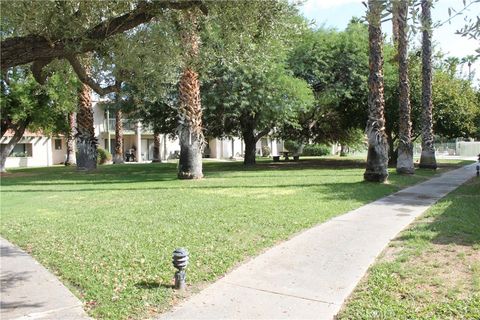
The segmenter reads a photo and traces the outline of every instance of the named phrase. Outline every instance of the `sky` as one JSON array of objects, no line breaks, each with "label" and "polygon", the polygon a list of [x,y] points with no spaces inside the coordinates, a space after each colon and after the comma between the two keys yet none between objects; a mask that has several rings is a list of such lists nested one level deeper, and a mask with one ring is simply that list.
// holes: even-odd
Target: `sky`
[{"label": "sky", "polygon": [[[360,17],[364,16],[366,9],[361,0],[303,0],[305,1],[300,8],[301,13],[308,19],[314,22],[317,27],[321,26],[343,30],[353,16]],[[475,49],[480,48],[480,41],[456,35],[455,31],[461,28],[464,24],[464,16],[456,16],[450,23],[446,23],[434,30],[433,37],[434,45],[447,55],[461,58],[470,55],[476,55]],[[449,7],[456,9],[463,9],[463,0],[438,0],[435,5],[432,11],[432,18],[434,22],[444,22],[449,18],[448,11]],[[475,3],[464,13],[469,17],[474,18],[480,14],[480,3]],[[476,70],[475,76],[476,84],[480,83],[480,58],[471,68]],[[387,22],[382,25],[383,31],[387,34],[387,38],[391,36],[391,23]],[[466,65],[463,72],[467,72]]]}]

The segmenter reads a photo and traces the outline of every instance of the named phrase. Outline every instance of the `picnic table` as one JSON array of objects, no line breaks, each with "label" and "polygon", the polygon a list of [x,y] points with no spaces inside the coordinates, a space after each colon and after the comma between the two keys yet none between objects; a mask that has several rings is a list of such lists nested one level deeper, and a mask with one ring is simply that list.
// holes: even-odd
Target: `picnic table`
[{"label": "picnic table", "polygon": [[290,152],[288,151],[283,151],[279,152],[284,156],[285,161],[288,161],[289,160],[289,156]]},{"label": "picnic table", "polygon": [[276,162],[280,161],[280,158],[282,154],[284,157],[285,161],[288,161],[289,159],[289,153],[291,152],[287,151],[280,151],[279,153],[280,155],[274,156],[273,157],[273,161]]}]

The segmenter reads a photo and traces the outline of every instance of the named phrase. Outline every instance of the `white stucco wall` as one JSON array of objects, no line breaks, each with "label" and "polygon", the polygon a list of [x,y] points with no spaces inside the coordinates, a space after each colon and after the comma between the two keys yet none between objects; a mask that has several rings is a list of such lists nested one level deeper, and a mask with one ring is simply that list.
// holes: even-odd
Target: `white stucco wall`
[{"label": "white stucco wall", "polygon": [[[104,110],[97,105],[99,101],[93,101],[94,122],[95,136],[99,137],[101,132],[105,132],[106,130],[104,122],[105,117],[104,114]],[[110,128],[110,130],[114,132],[116,128]],[[111,113],[110,116],[112,116]]]},{"label": "white stucco wall", "polygon": [[[20,143],[32,143],[32,157],[8,157],[6,163],[6,167],[47,166],[54,164],[60,164],[65,160],[66,148],[66,141],[64,137],[60,137],[62,149],[55,150],[55,140],[58,137],[23,137]],[[244,142],[239,138],[229,139],[212,139],[209,141],[210,149],[210,158],[225,159],[233,157],[243,157],[245,146]],[[135,131],[127,130],[124,133],[124,151],[126,152],[135,145],[136,149],[140,145],[143,160],[150,161],[153,157],[153,136],[151,132],[142,132],[140,139]],[[108,145],[105,141],[108,136],[105,124],[105,111],[98,106],[98,97],[94,97],[93,105],[94,117],[94,125],[95,133],[100,147],[108,150]],[[180,152],[179,139],[171,139],[166,135],[161,135],[161,152],[162,160],[172,159],[175,158],[175,154]],[[268,138],[262,143],[268,145],[275,156],[281,148],[281,144],[274,140]],[[261,154],[262,139],[256,144],[257,154]],[[115,128],[110,128],[110,140],[115,139]],[[9,137],[3,137],[0,143],[8,143]],[[114,113],[110,112],[110,118],[114,119]],[[114,149],[114,141],[111,141],[112,149]]]},{"label": "white stucco wall", "polygon": [[242,140],[238,138],[233,138],[233,146],[232,143],[232,139],[228,138],[229,139],[223,139],[215,138],[209,140],[210,154],[210,158],[227,159],[232,157],[243,157],[244,149],[244,145]]},{"label": "white stucco wall", "polygon": [[[6,168],[25,167],[45,166],[49,166],[53,164],[52,153],[52,140],[48,137],[23,137],[19,142],[19,144],[31,144],[32,151],[31,156],[25,157],[7,157],[6,164]],[[0,143],[7,144],[12,137],[4,137],[0,139]]]}]

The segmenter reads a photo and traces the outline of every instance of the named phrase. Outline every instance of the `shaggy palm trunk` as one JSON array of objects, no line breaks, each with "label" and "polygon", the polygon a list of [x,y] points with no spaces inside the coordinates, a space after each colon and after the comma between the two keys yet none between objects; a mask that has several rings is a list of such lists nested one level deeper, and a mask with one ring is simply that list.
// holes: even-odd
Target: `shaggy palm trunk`
[{"label": "shaggy palm trunk", "polygon": [[74,165],[75,163],[75,151],[74,147],[75,141],[75,113],[71,112],[68,117],[69,125],[69,129],[66,142],[66,158],[64,163],[66,167],[67,166]]},{"label": "shaggy palm trunk", "polygon": [[435,156],[432,113],[433,106],[432,99],[432,66],[431,57],[432,53],[431,38],[432,29],[431,14],[431,0],[422,0],[421,4],[422,10],[422,26],[423,30],[422,35],[422,149],[419,167],[424,168],[436,169],[437,165]]},{"label": "shaggy palm trunk", "polygon": [[366,131],[368,138],[368,153],[366,170],[364,174],[364,179],[368,181],[383,182],[388,178],[388,147],[386,134],[385,133],[384,102],[383,63],[382,40],[381,23],[382,3],[375,0],[369,0],[369,11],[368,15],[369,27],[369,69],[370,69],[368,82],[369,86],[368,107],[368,118]]},{"label": "shaggy palm trunk", "polygon": [[157,131],[155,131],[154,134],[153,139],[154,137],[153,154],[153,158],[152,162],[161,162],[161,134]]},{"label": "shaggy palm trunk", "polygon": [[15,132],[13,136],[10,140],[7,145],[6,145],[1,149],[0,156],[0,172],[6,172],[6,162],[7,158],[15,147],[22,137],[25,131],[25,130],[29,123],[29,120],[24,120],[26,121],[22,121],[15,129]]},{"label": "shaggy palm trunk", "polygon": [[82,83],[78,95],[77,127],[76,137],[78,154],[77,157],[77,170],[91,170],[96,169],[97,163],[97,140],[95,136],[93,110],[92,106],[91,91],[90,87]]},{"label": "shaggy palm trunk", "polygon": [[399,11],[398,11],[400,3],[400,2],[404,2],[404,0],[393,0],[392,3],[392,35],[394,47],[397,48],[397,47],[399,40],[399,22],[398,17]]},{"label": "shaggy palm trunk", "polygon": [[123,132],[122,111],[118,108],[115,115],[116,122],[115,123],[115,150],[113,158],[113,163],[118,164],[124,163],[124,158],[123,153],[124,155],[123,146]]},{"label": "shaggy palm trunk", "polygon": [[397,21],[398,29],[398,51],[399,75],[399,141],[396,171],[401,174],[414,174],[413,147],[411,135],[412,126],[411,119],[410,94],[408,71],[408,45],[407,24],[408,2],[407,0],[396,1],[394,13],[394,20]]},{"label": "shaggy palm trunk", "polygon": [[200,97],[200,86],[197,72],[194,69],[195,62],[198,58],[199,50],[199,38],[197,30],[196,16],[196,12],[183,12],[182,26],[184,29],[182,32],[182,43],[184,47],[185,61],[186,65],[182,73],[179,85],[180,107],[179,106],[180,123],[179,127],[180,155],[178,170],[178,179],[201,179],[203,176],[202,161],[202,155],[204,144],[204,138],[202,130],[202,113]]}]

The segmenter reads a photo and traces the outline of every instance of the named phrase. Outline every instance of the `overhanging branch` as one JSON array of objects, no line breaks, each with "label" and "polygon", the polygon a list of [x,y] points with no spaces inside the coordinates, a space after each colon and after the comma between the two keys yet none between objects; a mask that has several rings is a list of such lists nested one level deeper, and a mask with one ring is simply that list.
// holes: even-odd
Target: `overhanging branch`
[{"label": "overhanging branch", "polygon": [[[42,36],[33,34],[19,37],[11,37],[1,42],[1,67],[2,71],[12,67],[40,61],[51,61],[57,58],[62,59],[68,54],[80,54],[96,50],[104,40],[116,34],[122,33],[144,23],[148,22],[161,13],[164,9],[179,10],[185,10],[197,7],[205,14],[209,12],[202,0],[181,1],[171,0],[160,0],[148,3],[143,1],[133,10],[127,13],[104,21],[88,30],[82,35],[72,38],[48,39]],[[37,66],[44,62],[39,62]]]},{"label": "overhanging branch", "polygon": [[89,76],[86,70],[82,65],[76,56],[72,55],[67,55],[66,58],[69,62],[81,82],[87,85],[98,94],[102,96],[114,92],[118,92],[120,89],[120,83],[115,81],[115,84],[103,88]]}]

